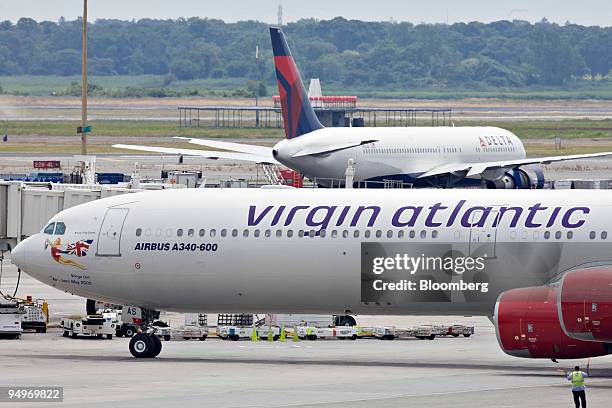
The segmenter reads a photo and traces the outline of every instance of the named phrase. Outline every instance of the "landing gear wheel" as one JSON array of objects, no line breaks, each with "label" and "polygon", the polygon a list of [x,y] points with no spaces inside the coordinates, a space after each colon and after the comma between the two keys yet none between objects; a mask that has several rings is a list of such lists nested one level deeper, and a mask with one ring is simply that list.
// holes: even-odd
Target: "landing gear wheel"
[{"label": "landing gear wheel", "polygon": [[153,334],[150,336],[154,344],[155,348],[152,354],[153,355],[148,356],[151,358],[154,358],[158,356],[160,353],[162,349],[162,345],[161,341],[157,335]]},{"label": "landing gear wheel", "polygon": [[165,341],[169,341],[171,340],[171,336],[169,335],[164,335],[164,339]]},{"label": "landing gear wheel", "polygon": [[152,358],[157,356],[161,351],[161,341],[155,335],[151,335],[140,333],[134,336],[130,341],[129,348],[132,355],[137,358]]},{"label": "landing gear wheel", "polygon": [[107,334],[106,337],[109,341],[110,340],[113,338],[113,335],[111,334]]},{"label": "landing gear wheel", "polygon": [[463,336],[466,338],[468,338],[472,335],[470,334],[465,334]]},{"label": "landing gear wheel", "polygon": [[133,337],[135,333],[133,328],[129,327],[128,327],[123,330],[123,335],[124,333],[125,337]]}]

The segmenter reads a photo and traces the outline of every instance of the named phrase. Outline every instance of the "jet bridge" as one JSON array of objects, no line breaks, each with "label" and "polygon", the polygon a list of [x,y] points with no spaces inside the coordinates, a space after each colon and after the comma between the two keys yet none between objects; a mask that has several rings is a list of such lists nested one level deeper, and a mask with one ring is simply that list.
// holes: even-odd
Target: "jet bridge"
[{"label": "jet bridge", "polygon": [[173,185],[141,183],[139,189],[133,189],[125,187],[109,187],[98,185],[64,184],[46,183],[29,183],[18,181],[0,181],[0,251],[10,250],[21,240],[40,231],[48,220],[56,214],[65,209],[90,201],[117,195],[143,191],[167,188],[180,188],[184,186]]}]

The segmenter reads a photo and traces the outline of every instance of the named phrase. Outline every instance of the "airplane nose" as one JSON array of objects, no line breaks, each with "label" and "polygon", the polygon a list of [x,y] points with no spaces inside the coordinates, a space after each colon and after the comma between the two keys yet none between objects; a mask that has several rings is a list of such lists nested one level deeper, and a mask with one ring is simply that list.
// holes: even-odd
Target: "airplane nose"
[{"label": "airplane nose", "polygon": [[26,262],[26,252],[27,240],[18,243],[16,247],[11,250],[10,254],[12,262],[20,269],[24,269]]}]

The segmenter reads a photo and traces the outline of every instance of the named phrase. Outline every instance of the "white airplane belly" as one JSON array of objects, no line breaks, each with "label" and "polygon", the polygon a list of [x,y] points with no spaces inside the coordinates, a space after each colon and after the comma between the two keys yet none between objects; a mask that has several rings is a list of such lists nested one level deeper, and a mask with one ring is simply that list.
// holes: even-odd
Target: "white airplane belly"
[{"label": "white airplane belly", "polygon": [[[132,252],[123,257],[121,265],[109,263],[96,271],[96,291],[101,294],[107,293],[110,299],[128,304],[136,304],[157,309],[182,311],[197,310],[233,312],[250,311],[262,312],[284,310],[288,312],[337,310],[341,312],[348,308],[358,307],[360,302],[360,247],[358,242],[308,242],[308,238],[301,238],[301,243],[280,239],[276,242],[270,237],[271,242],[253,243],[246,240],[219,240],[219,248],[215,253],[161,251],[155,255]],[[296,251],[296,245],[302,249]]]}]

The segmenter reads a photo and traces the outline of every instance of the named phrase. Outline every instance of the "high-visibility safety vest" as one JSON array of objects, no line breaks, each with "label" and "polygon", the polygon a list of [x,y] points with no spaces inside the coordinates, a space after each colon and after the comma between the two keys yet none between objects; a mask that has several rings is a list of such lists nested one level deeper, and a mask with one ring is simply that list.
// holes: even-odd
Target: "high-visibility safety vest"
[{"label": "high-visibility safety vest", "polygon": [[573,371],[572,374],[571,380],[573,388],[574,387],[583,387],[585,384],[583,373],[580,371]]}]

